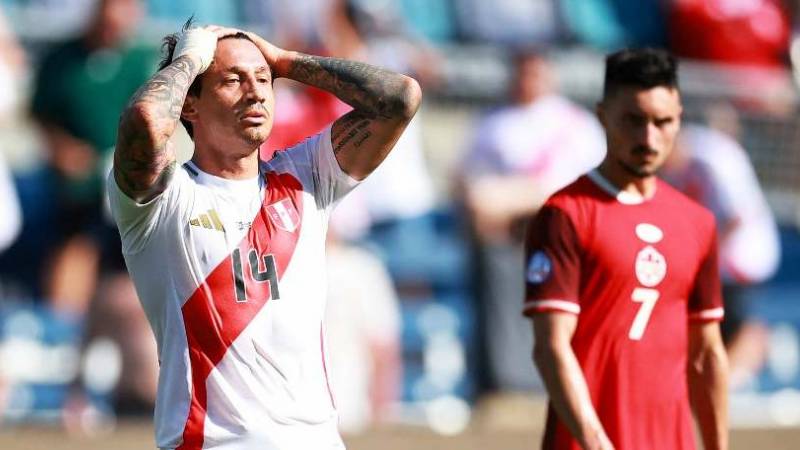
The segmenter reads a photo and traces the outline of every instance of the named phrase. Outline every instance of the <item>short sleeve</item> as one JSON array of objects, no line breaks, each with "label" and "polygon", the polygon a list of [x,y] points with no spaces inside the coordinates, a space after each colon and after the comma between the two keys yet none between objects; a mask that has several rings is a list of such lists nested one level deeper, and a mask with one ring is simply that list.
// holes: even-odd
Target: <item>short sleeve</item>
[{"label": "short sleeve", "polygon": [[[122,250],[124,254],[134,254],[143,250],[154,234],[158,232],[159,228],[167,227],[170,223],[183,224],[175,215],[184,215],[189,203],[185,201],[187,186],[190,181],[185,171],[179,168],[174,175],[166,190],[153,199],[141,205],[121,191],[116,181],[112,170],[109,174],[107,180],[107,190],[111,214],[119,230],[122,243]],[[169,220],[170,217],[176,220]]]},{"label": "short sleeve", "polygon": [[576,314],[580,313],[579,295],[581,262],[580,242],[573,222],[563,210],[549,205],[543,208],[529,224],[526,241],[526,265],[525,269],[526,293],[523,314],[529,316],[537,313],[558,311]]},{"label": "short sleeve", "polygon": [[316,180],[316,192],[317,196],[322,202],[326,209],[330,209],[331,206],[354,188],[360,183],[343,171],[337,160],[333,151],[331,133],[332,125],[329,125],[318,137],[313,156],[315,172],[317,175]]},{"label": "short sleeve", "polygon": [[690,296],[688,305],[689,311],[689,319],[701,321],[716,321],[721,320],[724,316],[724,311],[719,272],[718,257],[718,245],[716,231],[712,228],[712,234],[707,252],[698,270]]},{"label": "short sleeve", "polygon": [[332,147],[331,136],[331,124],[320,133],[307,139],[286,151],[277,152],[269,164],[276,169],[282,172],[293,172],[301,177],[304,185],[310,183],[313,187],[313,194],[319,208],[328,211],[332,209],[336,202],[358,185],[359,181],[355,180],[342,170],[336,158]]}]

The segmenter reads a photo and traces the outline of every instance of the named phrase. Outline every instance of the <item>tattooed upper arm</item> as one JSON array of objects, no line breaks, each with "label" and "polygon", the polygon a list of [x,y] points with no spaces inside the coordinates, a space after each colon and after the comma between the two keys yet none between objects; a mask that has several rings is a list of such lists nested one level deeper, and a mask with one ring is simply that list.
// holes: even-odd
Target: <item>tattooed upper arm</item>
[{"label": "tattooed upper arm", "polygon": [[293,79],[328,90],[355,109],[337,120],[332,127],[332,143],[337,160],[342,169],[355,179],[363,179],[380,164],[394,145],[418,109],[421,99],[421,91],[416,81],[412,78],[364,63],[333,58],[327,58],[298,54],[293,62],[289,77]]},{"label": "tattooed upper arm", "polygon": [[190,57],[181,57],[155,75],[135,93],[121,116],[114,159],[114,174],[117,184],[124,193],[137,202],[143,203],[155,197],[165,189],[175,166],[175,156],[169,144],[169,140],[176,128],[187,92],[199,70],[199,64]]}]

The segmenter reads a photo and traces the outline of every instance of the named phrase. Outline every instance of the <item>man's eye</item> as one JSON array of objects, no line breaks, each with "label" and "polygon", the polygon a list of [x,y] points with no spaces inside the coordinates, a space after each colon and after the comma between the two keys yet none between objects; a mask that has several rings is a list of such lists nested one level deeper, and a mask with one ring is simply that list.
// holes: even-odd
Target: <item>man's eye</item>
[{"label": "man's eye", "polygon": [[656,120],[656,126],[661,127],[663,127],[672,123],[672,118],[666,118],[662,119]]},{"label": "man's eye", "polygon": [[635,126],[640,126],[645,125],[646,121],[643,117],[636,116],[630,115],[632,116],[627,116],[627,122],[632,125]]},{"label": "man's eye", "polygon": [[230,79],[225,79],[225,83],[228,84],[234,84],[239,82],[239,79],[237,78],[228,78]]}]

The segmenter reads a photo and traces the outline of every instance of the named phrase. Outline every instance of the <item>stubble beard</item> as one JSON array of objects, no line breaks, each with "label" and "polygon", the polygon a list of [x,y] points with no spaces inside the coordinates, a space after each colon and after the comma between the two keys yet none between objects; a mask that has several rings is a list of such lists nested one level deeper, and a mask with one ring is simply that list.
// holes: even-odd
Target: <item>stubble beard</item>
[{"label": "stubble beard", "polygon": [[637,178],[642,179],[651,177],[655,175],[657,171],[656,167],[653,169],[649,169],[646,167],[638,167],[628,164],[623,161],[619,161],[620,166],[630,175]]},{"label": "stubble beard", "polygon": [[240,136],[248,145],[257,147],[261,145],[266,141],[270,133],[270,129],[266,127],[253,127],[244,129],[240,132]]}]

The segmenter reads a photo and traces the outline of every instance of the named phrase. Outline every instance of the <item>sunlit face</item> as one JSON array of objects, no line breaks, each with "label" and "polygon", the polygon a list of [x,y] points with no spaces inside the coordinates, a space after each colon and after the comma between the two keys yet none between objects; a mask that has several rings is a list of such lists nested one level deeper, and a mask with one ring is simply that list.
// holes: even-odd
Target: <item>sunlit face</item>
[{"label": "sunlit face", "polygon": [[270,134],[273,123],[274,99],[271,70],[260,50],[248,39],[229,38],[218,41],[213,63],[203,75],[200,96],[189,99],[195,113],[185,117],[193,123],[195,141],[199,143],[204,140],[217,147],[232,151],[250,152],[262,144]]},{"label": "sunlit face", "polygon": [[646,89],[632,86],[622,88],[612,93],[598,105],[598,116],[606,131],[608,148],[607,158],[611,163],[619,166],[630,175],[642,178],[652,176],[664,162],[675,145],[676,137],[680,128],[682,108],[678,89],[662,86]]}]

